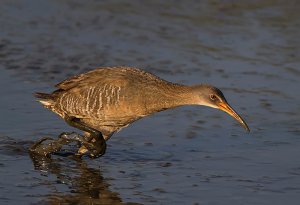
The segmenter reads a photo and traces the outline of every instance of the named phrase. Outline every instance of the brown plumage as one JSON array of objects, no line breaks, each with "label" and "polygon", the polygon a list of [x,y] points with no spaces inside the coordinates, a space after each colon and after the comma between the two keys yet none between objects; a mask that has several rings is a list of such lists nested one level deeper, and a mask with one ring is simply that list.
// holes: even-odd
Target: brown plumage
[{"label": "brown plumage", "polygon": [[[78,119],[86,125],[101,132],[105,140],[109,139],[114,132],[141,118],[156,112],[183,105],[204,105],[216,108],[220,108],[236,118],[248,130],[246,123],[233,110],[228,104],[220,90],[209,85],[201,85],[189,86],[171,83],[164,80],[152,74],[146,72],[139,69],[127,67],[107,67],[95,69],[89,72],[72,77],[56,85],[57,89],[52,94],[36,93],[36,97],[40,98],[40,102],[47,108],[58,114],[63,118],[70,117],[74,117]],[[221,104],[226,106],[222,108]]]}]

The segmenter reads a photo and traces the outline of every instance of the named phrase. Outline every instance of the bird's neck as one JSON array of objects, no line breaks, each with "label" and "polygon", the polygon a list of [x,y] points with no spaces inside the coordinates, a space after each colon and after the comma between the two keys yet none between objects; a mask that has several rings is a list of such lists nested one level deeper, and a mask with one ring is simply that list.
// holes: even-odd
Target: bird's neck
[{"label": "bird's neck", "polygon": [[200,104],[197,102],[197,98],[196,98],[193,90],[193,86],[189,86],[176,84],[169,84],[168,86],[164,86],[164,88],[160,90],[158,89],[156,93],[156,98],[151,100],[153,101],[147,105],[148,108],[150,112],[155,112],[160,111],[185,105],[193,105]]}]

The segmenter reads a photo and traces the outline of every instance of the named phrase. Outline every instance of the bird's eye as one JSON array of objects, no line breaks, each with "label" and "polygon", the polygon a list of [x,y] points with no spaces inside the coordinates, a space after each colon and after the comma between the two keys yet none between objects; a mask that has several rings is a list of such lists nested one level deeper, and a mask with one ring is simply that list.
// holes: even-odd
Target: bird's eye
[{"label": "bird's eye", "polygon": [[211,93],[210,98],[213,102],[214,101],[218,98],[214,95],[212,94]]}]

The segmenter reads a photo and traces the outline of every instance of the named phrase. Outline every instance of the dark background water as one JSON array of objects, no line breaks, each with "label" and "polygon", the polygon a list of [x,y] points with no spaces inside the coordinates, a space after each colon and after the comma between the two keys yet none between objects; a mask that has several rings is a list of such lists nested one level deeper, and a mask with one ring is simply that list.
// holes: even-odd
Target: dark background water
[{"label": "dark background water", "polygon": [[[204,204],[298,204],[300,200],[300,92],[300,3],[294,0],[239,1],[235,0],[205,1],[134,1],[26,0],[2,0],[0,6],[0,187],[0,204]],[[31,94],[36,91],[51,91],[53,85],[69,76],[101,66],[110,66],[121,65],[141,67],[168,80],[185,84],[209,83],[218,87],[223,91],[229,102],[247,121],[252,131],[249,135],[230,117],[220,111],[203,107],[183,107],[159,113],[139,121],[113,136],[108,143],[109,147],[105,156],[95,160],[84,159],[80,161],[58,156],[48,160],[32,161],[27,151],[32,142],[44,136],[56,137],[60,132],[71,130],[59,117],[43,108]]]}]

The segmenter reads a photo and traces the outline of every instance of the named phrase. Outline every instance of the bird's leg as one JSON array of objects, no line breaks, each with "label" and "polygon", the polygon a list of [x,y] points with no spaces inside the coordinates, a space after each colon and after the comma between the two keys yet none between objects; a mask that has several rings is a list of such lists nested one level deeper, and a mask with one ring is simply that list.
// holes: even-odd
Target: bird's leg
[{"label": "bird's leg", "polygon": [[[90,153],[90,157],[95,158],[97,158],[105,154],[106,148],[106,142],[102,135],[102,133],[88,126],[84,123],[80,121],[81,120],[75,117],[65,117],[65,121],[70,125],[86,132],[90,133],[90,135],[87,140],[85,138],[81,136],[80,140],[77,136],[71,138],[74,139],[72,140],[81,142],[88,150]],[[69,138],[67,139],[71,140],[69,135]]]},{"label": "bird's leg", "polygon": [[[53,139],[49,137],[46,137],[41,139],[32,145],[29,150],[32,154],[35,154],[48,157],[53,153],[60,151],[63,146],[72,142],[78,142],[89,150],[89,151],[98,153],[100,151],[94,151],[95,144],[87,141],[84,136],[78,134],[78,133],[73,132],[69,133],[65,132],[60,134],[58,139],[56,140]],[[42,143],[48,140],[52,140],[49,143],[45,144]]]},{"label": "bird's leg", "polygon": [[[49,157],[53,153],[60,151],[63,146],[68,144],[72,142],[79,142],[84,148],[79,150],[78,156],[83,156],[81,155],[88,151],[90,152],[90,157],[95,158],[102,156],[106,150],[106,143],[101,133],[101,132],[87,126],[83,123],[77,118],[73,118],[69,117],[65,119],[68,124],[79,129],[91,134],[87,140],[85,137],[74,132],[68,133],[65,132],[60,134],[57,140],[47,137],[41,139],[32,145],[29,150],[33,154]],[[42,143],[48,140],[52,140],[47,144]]]}]

